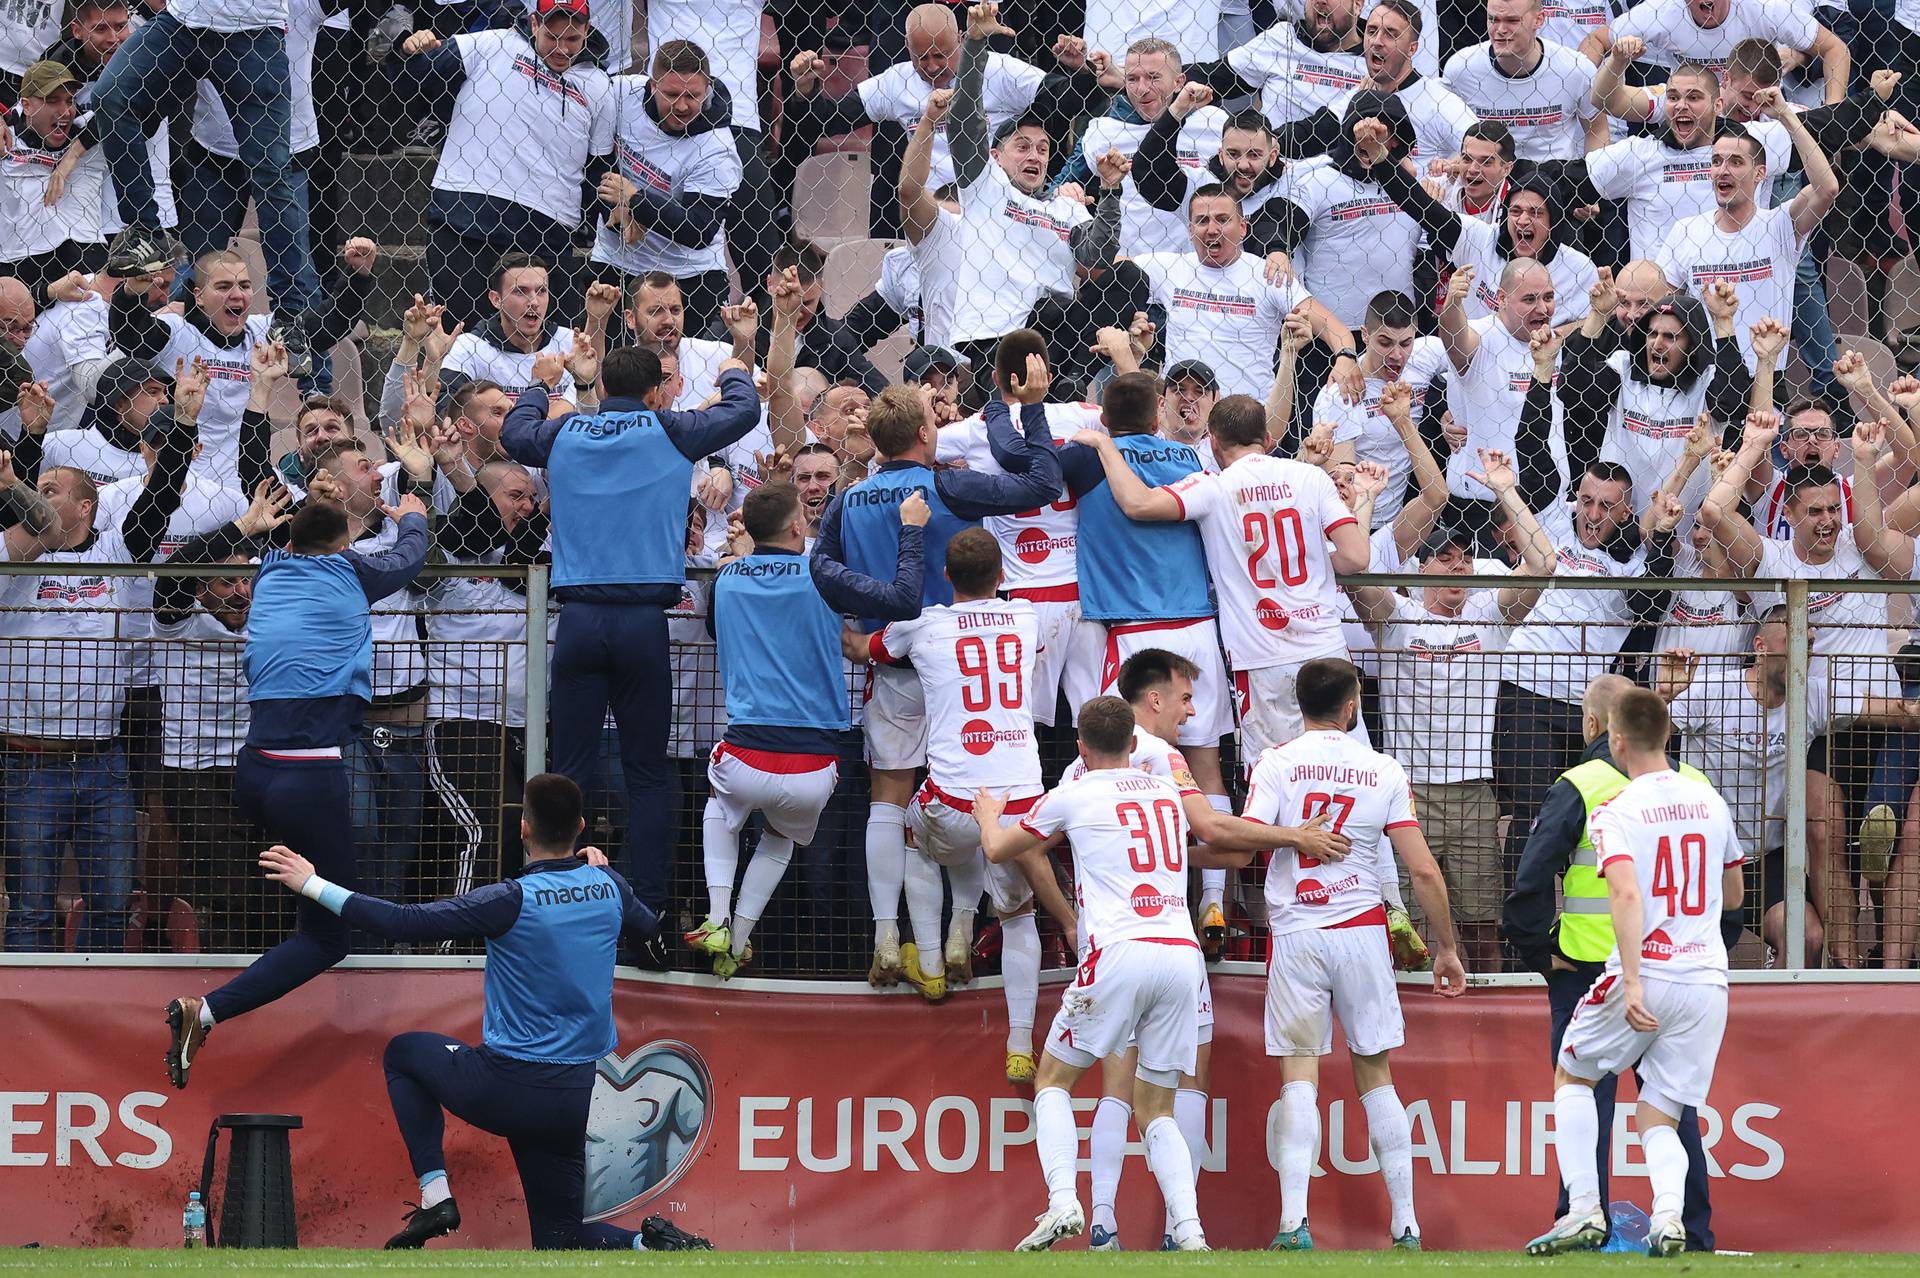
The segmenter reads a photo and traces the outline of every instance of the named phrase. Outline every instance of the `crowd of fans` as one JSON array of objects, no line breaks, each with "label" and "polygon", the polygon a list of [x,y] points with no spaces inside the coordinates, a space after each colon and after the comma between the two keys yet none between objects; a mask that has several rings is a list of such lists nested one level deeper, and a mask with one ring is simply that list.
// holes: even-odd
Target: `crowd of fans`
[{"label": "crowd of fans", "polygon": [[[1240,770],[1285,736],[1283,665],[1351,652],[1366,673],[1365,731],[1406,766],[1474,971],[1501,965],[1501,907],[1545,791],[1585,750],[1580,698],[1595,675],[1619,669],[1671,699],[1684,755],[1716,779],[1764,862],[1765,944],[1785,945],[1786,611],[1748,579],[1909,580],[1920,526],[1920,384],[1834,335],[1825,267],[1859,260],[1883,278],[1909,252],[1900,223],[1919,157],[1920,32],[1907,12],[1779,0],[1491,0],[1482,8],[1401,0],[1167,4],[826,6],[588,0],[337,7],[314,0],[43,1],[0,5],[0,438],[0,518],[10,570],[0,578],[0,791],[10,950],[121,949],[134,890],[192,904],[201,948],[218,949],[279,906],[249,889],[250,833],[229,798],[248,713],[242,664],[253,542],[304,500],[343,504],[357,548],[389,545],[403,497],[426,504],[446,574],[376,604],[374,697],[351,760],[354,827],[369,891],[408,896],[432,809],[456,828],[455,890],[513,868],[527,720],[524,586],[512,570],[550,554],[547,477],[507,456],[502,424],[527,387],[591,412],[610,350],[647,350],[650,409],[714,404],[732,362],[755,368],[762,422],[695,468],[685,567],[709,568],[750,546],[737,512],[756,488],[793,484],[808,534],[836,542],[836,495],[911,451],[924,412],[943,467],[1027,475],[1019,506],[973,505],[1004,553],[1004,593],[1043,606],[1034,709],[1059,772],[1075,706],[1106,686],[1142,624],[1203,619],[1184,754],[1212,806],[1229,811]],[[1915,946],[1920,746],[1897,648],[1905,601],[1821,585],[1810,592],[1808,961],[1908,966]],[[1365,569],[1434,576],[1425,589],[1328,595],[1345,626],[1228,587],[1287,536],[1248,524],[1238,547],[1183,527],[1213,576],[1158,614],[1082,606],[1126,570],[1075,504],[1120,464],[1159,488],[1266,450],[1323,468],[1369,541]],[[822,304],[845,259],[792,235],[796,174],[819,147],[871,153],[871,232],[899,240],[843,315]],[[674,745],[692,789],[725,718],[698,573],[674,613]],[[414,254],[390,254],[349,227],[343,180],[371,153],[433,157]],[[886,861],[920,762],[866,742],[871,808],[830,812],[816,839],[834,864]],[[993,442],[980,412],[1043,368],[1059,473],[1039,477]],[[639,766],[609,725],[607,796],[631,803],[625,858],[682,857],[638,815],[680,776]],[[333,395],[341,339],[391,319],[399,333],[373,409]],[[1216,951],[1246,916],[1226,872],[1207,872],[1197,909]],[[1616,589],[1470,589],[1452,579],[1505,573],[1609,580]],[[847,773],[861,773],[865,662],[848,662]],[[235,571],[147,580],[89,568],[171,559]],[[636,886],[666,906],[670,869],[625,865]],[[1870,322],[1896,339],[1895,297],[1869,286]],[[880,945],[898,917],[880,874],[870,904]],[[372,314],[382,274],[402,277],[403,314]],[[1235,634],[1294,630],[1282,662]],[[62,883],[85,901],[76,937],[63,932]],[[1103,451],[1083,431],[1166,443]]]}]

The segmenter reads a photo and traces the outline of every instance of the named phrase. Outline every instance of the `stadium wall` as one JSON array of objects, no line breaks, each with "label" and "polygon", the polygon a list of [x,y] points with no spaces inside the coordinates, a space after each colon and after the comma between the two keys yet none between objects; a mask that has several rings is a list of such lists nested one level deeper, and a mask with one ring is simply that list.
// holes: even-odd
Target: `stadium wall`
[{"label": "stadium wall", "polygon": [[[732,1250],[996,1249],[1012,1245],[1044,1199],[1032,1146],[1030,1098],[1000,1080],[1003,1003],[995,989],[967,990],[938,1007],[847,985],[631,975],[616,985],[620,1047],[601,1064],[589,1149],[589,1203],[597,1216],[629,1223],[660,1213]],[[0,1245],[169,1246],[178,1242],[179,1206],[198,1177],[209,1120],[220,1112],[287,1112],[306,1118],[292,1145],[304,1245],[379,1246],[415,1189],[388,1107],[379,1060],[385,1040],[402,1030],[433,1029],[473,1040],[479,1034],[479,970],[458,958],[421,967],[341,970],[213,1035],[185,1093],[168,1089],[161,1064],[163,1004],[171,995],[224,980],[223,971],[91,964],[0,966],[0,1022],[10,1030],[0,1072]],[[1920,1250],[1920,1180],[1893,1097],[1920,1050],[1920,984],[1825,981],[1737,984],[1706,1125],[1720,1245],[1741,1250]],[[1428,1248],[1512,1248],[1548,1221],[1554,1193],[1545,997],[1538,985],[1500,984],[1448,1005],[1415,984],[1403,987],[1409,1045],[1394,1056],[1396,1083],[1412,1113],[1422,1226]],[[1272,1121],[1279,1075],[1260,1047],[1263,982],[1252,964],[1213,976],[1218,1021],[1202,1212],[1215,1247],[1260,1248],[1275,1227]],[[1325,1063],[1322,1101],[1331,1106],[1314,1191],[1314,1234],[1323,1247],[1383,1247],[1388,1213],[1342,1051]],[[446,1144],[468,1246],[525,1247],[526,1221],[505,1144],[454,1121]],[[1124,1238],[1137,1249],[1157,1243],[1160,1205],[1138,1145],[1130,1146],[1119,1206]],[[1648,1199],[1643,1163],[1623,1109],[1616,1113],[1613,1198]],[[1087,1123],[1097,1090],[1089,1079],[1077,1101]]]}]

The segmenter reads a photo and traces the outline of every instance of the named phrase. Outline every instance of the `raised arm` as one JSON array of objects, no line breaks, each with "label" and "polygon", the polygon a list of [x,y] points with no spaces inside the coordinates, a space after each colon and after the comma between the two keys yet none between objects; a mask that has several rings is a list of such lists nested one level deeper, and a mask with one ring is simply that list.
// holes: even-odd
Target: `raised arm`
[{"label": "raised arm", "polygon": [[1644,53],[1644,43],[1638,36],[1620,36],[1599,62],[1593,78],[1590,95],[1592,102],[1607,116],[1613,116],[1635,124],[1644,124],[1652,117],[1654,110],[1653,100],[1647,87],[1625,85],[1624,70]]},{"label": "raised arm", "polygon": [[341,552],[354,570],[367,600],[373,603],[404,588],[414,580],[425,563],[429,544],[429,528],[424,503],[416,496],[410,494],[401,498],[397,506],[385,509],[387,516],[397,520],[399,532],[394,542],[384,550],[368,552],[349,550]]},{"label": "raised arm", "polygon": [[1850,49],[1836,34],[1823,25],[1816,24],[1816,33],[1813,45],[1807,52],[1822,63],[1824,101],[1828,104],[1837,104],[1846,97],[1852,68]]},{"label": "raised arm", "polygon": [[307,859],[279,844],[261,851],[257,862],[269,881],[276,882],[341,917],[347,924],[390,940],[422,941],[494,938],[504,934],[518,920],[523,898],[519,881],[496,882],[454,898],[418,904],[402,905],[342,887],[319,876]]},{"label": "raised arm", "polygon": [[[928,187],[933,144],[953,102],[955,89],[933,89],[927,104],[910,137],[901,161],[897,192],[901,211],[903,231],[910,244],[918,244],[936,228],[940,209]],[[769,354],[769,372],[773,360]]]},{"label": "raised arm", "polygon": [[1312,337],[1311,323],[1301,306],[1297,306],[1284,318],[1275,372],[1266,407],[1268,436],[1278,446],[1288,439],[1297,396],[1297,376],[1299,356]]},{"label": "raised arm", "polygon": [[961,58],[956,75],[947,138],[957,184],[964,189],[980,177],[989,161],[989,128],[984,101],[984,77],[988,54],[988,41],[993,35],[1013,33],[998,21],[998,5],[991,0],[970,6]]},{"label": "raised arm", "polygon": [[1779,426],[1777,414],[1755,413],[1748,416],[1739,451],[1703,501],[1699,517],[1724,553],[1727,572],[1737,577],[1751,577],[1758,571],[1764,544],[1750,522],[1740,514],[1742,496],[1752,469],[1771,451]]},{"label": "raised arm", "polygon": [[806,416],[794,391],[798,334],[798,309],[802,295],[796,267],[784,269],[773,284],[771,300],[773,319],[765,367],[772,389],[768,407],[769,428],[775,447],[794,457],[807,440]]},{"label": "raised arm", "polygon": [[843,615],[880,618],[887,621],[908,620],[920,615],[924,590],[924,529],[931,511],[923,495],[915,491],[897,507],[902,526],[897,549],[896,575],[891,582],[881,582],[830,558],[816,556],[809,561],[814,583],[827,604]]},{"label": "raised arm", "polygon": [[1095,163],[1101,185],[1092,220],[1074,227],[1069,236],[1069,244],[1077,267],[1093,270],[1103,270],[1113,265],[1119,242],[1121,213],[1120,200],[1125,178],[1130,168],[1130,161],[1115,151],[1108,151],[1097,157]]},{"label": "raised arm", "polygon": [[[1553,575],[1557,565],[1556,548],[1533,512],[1522,498],[1511,458],[1497,450],[1480,450],[1481,469],[1470,476],[1492,490],[1509,518],[1521,551],[1521,572],[1526,575],[1545,577]],[[1530,612],[1542,592],[1537,588],[1505,588],[1499,591],[1497,601],[1506,624],[1519,624]]]},{"label": "raised arm", "polygon": [[1188,114],[1214,101],[1213,91],[1205,84],[1189,80],[1174,97],[1160,117],[1152,123],[1134,155],[1132,174],[1136,191],[1150,206],[1165,212],[1177,212],[1184,206],[1188,193],[1188,181],[1178,159],[1178,137]]},{"label": "raised arm", "polygon": [[996,396],[988,400],[982,411],[995,457],[1008,473],[998,476],[964,468],[936,471],[936,489],[952,513],[965,520],[1032,510],[1058,499],[1062,490],[1062,471],[1042,404],[1049,379],[1038,356],[1030,358],[1028,379],[1017,379],[1009,390],[1022,404],[1020,431],[1013,430],[1007,404]]},{"label": "raised arm", "polygon": [[1891,528],[1883,515],[1880,491],[1881,467],[1891,468],[1895,461],[1892,453],[1886,450],[1886,427],[1883,421],[1861,421],[1855,427],[1851,444],[1855,467],[1855,480],[1852,494],[1854,514],[1853,533],[1861,556],[1875,573],[1883,579],[1904,579],[1911,576],[1914,563],[1914,538]]},{"label": "raised arm", "polygon": [[1470,291],[1475,271],[1473,267],[1463,266],[1456,269],[1449,281],[1447,293],[1437,321],[1437,331],[1454,370],[1459,373],[1466,373],[1478,348],[1479,336],[1472,328],[1465,314],[1464,303]]},{"label": "raised arm", "polygon": [[1411,558],[1437,522],[1446,505],[1448,494],[1445,473],[1411,415],[1412,388],[1401,381],[1383,387],[1380,409],[1394,429],[1409,457],[1416,486],[1415,495],[1405,502],[1393,525],[1396,551],[1402,561]]},{"label": "raised arm", "polygon": [[1839,192],[1838,179],[1826,155],[1776,85],[1760,90],[1756,97],[1756,104],[1763,113],[1783,126],[1792,140],[1807,181],[1789,205],[1796,236],[1803,239],[1813,231],[1830,208]]}]

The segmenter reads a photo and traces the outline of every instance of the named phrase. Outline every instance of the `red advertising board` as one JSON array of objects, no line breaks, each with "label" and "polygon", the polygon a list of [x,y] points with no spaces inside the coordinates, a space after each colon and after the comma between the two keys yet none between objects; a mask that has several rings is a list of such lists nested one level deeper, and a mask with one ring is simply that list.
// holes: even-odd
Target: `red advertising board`
[{"label": "red advertising board", "polygon": [[[1004,1016],[998,991],[968,991],[935,1008],[909,995],[757,989],[632,978],[616,987],[620,1049],[601,1064],[588,1145],[591,1214],[628,1224],[657,1212],[731,1250],[998,1249],[1018,1239],[1045,1202],[1032,1141],[1030,1093],[1001,1079]],[[219,983],[220,970],[0,967],[0,1022],[8,1027],[0,1091],[0,1245],[176,1245],[180,1204],[198,1176],[209,1120],[220,1112],[290,1112],[306,1119],[292,1141],[302,1243],[376,1247],[395,1227],[414,1186],[387,1104],[379,1056],[390,1035],[415,1028],[477,1037],[480,973],[470,970],[341,970],[212,1035],[187,1092],[169,1089],[161,1062],[165,999]],[[1738,985],[1705,1126],[1721,1246],[1750,1250],[1920,1250],[1920,1181],[1892,1101],[1920,1049],[1920,986],[1883,984]],[[1419,1213],[1428,1248],[1514,1247],[1547,1222],[1554,1192],[1545,996],[1538,988],[1480,989],[1455,1004],[1406,986],[1408,1046],[1394,1055],[1395,1080],[1412,1118]],[[1201,1214],[1215,1247],[1259,1248],[1275,1229],[1278,1197],[1270,1135],[1279,1074],[1261,1050],[1259,977],[1216,974],[1217,1039]],[[1343,1054],[1324,1062],[1325,1137],[1312,1192],[1314,1234],[1322,1247],[1383,1247],[1388,1212]],[[525,1247],[526,1220],[504,1143],[452,1121],[446,1151],[469,1246]],[[1119,1206],[1123,1237],[1136,1249],[1158,1242],[1158,1195],[1137,1145],[1129,1147]],[[1647,1203],[1647,1181],[1623,1108],[1617,1120],[1613,1197]],[[1081,1091],[1083,1129],[1097,1089],[1091,1078]]]}]

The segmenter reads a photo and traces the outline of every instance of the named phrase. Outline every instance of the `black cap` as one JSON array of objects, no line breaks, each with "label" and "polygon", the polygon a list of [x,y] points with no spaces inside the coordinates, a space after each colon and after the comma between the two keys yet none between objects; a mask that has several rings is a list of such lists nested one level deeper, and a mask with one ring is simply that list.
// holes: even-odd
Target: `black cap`
[{"label": "black cap", "polygon": [[1434,527],[1422,543],[1418,552],[1418,559],[1424,561],[1453,546],[1458,546],[1471,552],[1475,545],[1473,537],[1457,527],[1441,524]]},{"label": "black cap", "polygon": [[1214,372],[1208,364],[1195,358],[1176,362],[1166,369],[1163,379],[1164,384],[1171,385],[1184,379],[1199,382],[1206,391],[1217,394],[1219,389],[1218,382]]},{"label": "black cap", "polygon": [[935,345],[922,345],[911,350],[902,362],[902,380],[909,382],[918,382],[924,379],[927,373],[937,368],[951,374],[966,366],[968,361],[951,349]]},{"label": "black cap", "polygon": [[96,408],[112,408],[149,382],[158,382],[164,387],[172,381],[154,364],[131,356],[123,355],[104,366],[98,378],[91,401]]}]

